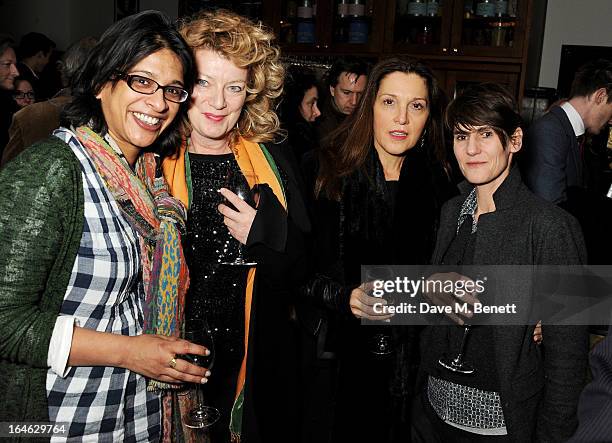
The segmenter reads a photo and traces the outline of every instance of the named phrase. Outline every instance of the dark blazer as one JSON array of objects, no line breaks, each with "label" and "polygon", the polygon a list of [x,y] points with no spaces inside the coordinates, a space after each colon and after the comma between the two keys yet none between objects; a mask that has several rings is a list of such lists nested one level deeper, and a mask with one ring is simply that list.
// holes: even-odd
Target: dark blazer
[{"label": "dark blazer", "polygon": [[581,396],[578,411],[579,428],[568,443],[589,442],[603,442],[612,440],[612,326],[610,326],[607,337],[593,348],[590,358],[591,370],[593,374],[593,380],[584,390]]},{"label": "dark blazer", "polygon": [[[544,339],[540,348],[533,341],[534,326],[488,326],[494,348],[495,364],[500,385],[500,393],[509,439],[514,442],[547,441],[564,441],[571,436],[576,427],[576,407],[586,371],[588,346],[588,335],[586,327],[545,325],[542,326]],[[479,217],[473,264],[480,265],[577,264],[585,263],[586,256],[581,232],[575,219],[563,210],[533,195],[522,182],[518,168],[514,167],[508,177],[494,194],[495,212],[484,214]],[[456,234],[457,220],[461,207],[472,187],[465,182],[460,185],[463,194],[446,203],[442,209],[440,224],[433,262],[439,264]],[[430,325],[422,335],[423,360],[436,358],[440,355],[431,356],[432,350],[440,339],[440,328]]]},{"label": "dark blazer", "polygon": [[315,123],[316,137],[318,146],[325,148],[326,146],[326,139],[332,132],[338,128],[347,116],[338,111],[333,103],[333,97],[329,96],[326,101],[325,101],[321,110],[322,114]]},{"label": "dark blazer", "polygon": [[526,184],[532,192],[541,197],[556,204],[567,200],[567,189],[573,187],[585,187],[585,180],[583,170],[583,164],[576,136],[565,111],[560,106],[554,106],[533,124],[526,133],[523,169]]}]

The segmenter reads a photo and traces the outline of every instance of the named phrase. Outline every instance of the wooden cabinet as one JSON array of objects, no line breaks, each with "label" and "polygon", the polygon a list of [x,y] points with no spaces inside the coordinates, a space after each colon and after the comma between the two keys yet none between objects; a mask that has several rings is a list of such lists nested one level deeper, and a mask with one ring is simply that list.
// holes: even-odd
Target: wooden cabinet
[{"label": "wooden cabinet", "polygon": [[503,83],[520,99],[525,85],[529,47],[535,48],[530,62],[540,59],[538,54],[534,55],[541,47],[542,34],[535,32],[530,36],[532,23],[544,20],[547,0],[302,0],[180,0],[181,9],[186,12],[211,5],[229,7],[242,14],[259,17],[275,31],[284,55],[322,56],[328,62],[338,55],[346,54],[377,58],[400,54],[407,54],[424,59],[433,67],[446,92],[451,97],[465,85],[473,82],[488,81]]},{"label": "wooden cabinet", "polygon": [[449,96],[454,96],[456,92],[469,83],[488,81],[505,84],[520,99],[525,81],[529,30],[532,17],[532,0],[489,1],[475,0],[448,0],[437,2],[398,0],[389,0],[387,11],[383,54],[405,53],[425,59],[435,70],[442,85]]},{"label": "wooden cabinet", "polygon": [[283,51],[288,54],[317,54],[324,55],[343,54],[380,55],[382,49],[387,5],[386,1],[374,0],[268,0],[266,9],[269,13],[265,19],[276,33]]},{"label": "wooden cabinet", "polygon": [[416,54],[444,55],[453,56],[466,55],[470,56],[521,57],[526,33],[529,0],[498,1],[494,0],[459,0],[431,1],[391,0],[387,13],[387,21],[384,52],[408,52]]}]

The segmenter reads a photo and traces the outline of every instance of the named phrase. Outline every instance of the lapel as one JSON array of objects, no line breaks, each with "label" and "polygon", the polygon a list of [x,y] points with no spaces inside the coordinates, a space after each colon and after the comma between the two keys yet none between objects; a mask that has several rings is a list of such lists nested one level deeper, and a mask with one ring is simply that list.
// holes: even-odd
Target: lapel
[{"label": "lapel", "polygon": [[287,211],[294,223],[304,232],[310,232],[311,226],[306,207],[303,197],[304,187],[301,176],[294,164],[290,161],[289,156],[293,154],[287,143],[268,143],[266,148],[273,158],[279,169],[285,172],[288,181],[287,186]]},{"label": "lapel", "polygon": [[569,142],[570,147],[568,156],[573,166],[573,171],[576,176],[576,183],[583,184],[583,164],[581,155],[576,135],[569,119],[564,110],[558,106],[554,106],[549,112],[555,116],[556,116],[564,130],[564,134]]}]

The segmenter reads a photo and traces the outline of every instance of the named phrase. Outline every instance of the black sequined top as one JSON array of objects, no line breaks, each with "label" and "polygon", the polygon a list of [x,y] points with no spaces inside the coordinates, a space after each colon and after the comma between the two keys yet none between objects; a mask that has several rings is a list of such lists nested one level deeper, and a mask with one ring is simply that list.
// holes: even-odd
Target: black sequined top
[{"label": "black sequined top", "polygon": [[213,331],[215,346],[214,372],[232,373],[238,370],[244,353],[244,310],[247,267],[222,265],[222,262],[234,257],[237,251],[238,243],[229,233],[217,208],[224,199],[218,191],[223,186],[229,170],[239,172],[240,170],[233,154],[211,155],[189,153],[193,194],[187,222],[186,249],[186,257],[190,271],[191,282],[187,298],[186,319],[205,317]]}]

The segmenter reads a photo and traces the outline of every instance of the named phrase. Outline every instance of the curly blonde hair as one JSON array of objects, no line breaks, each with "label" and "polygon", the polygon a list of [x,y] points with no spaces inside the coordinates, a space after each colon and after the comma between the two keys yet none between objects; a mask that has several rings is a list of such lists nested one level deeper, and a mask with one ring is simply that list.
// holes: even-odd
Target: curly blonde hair
[{"label": "curly blonde hair", "polygon": [[[190,47],[195,51],[201,48],[210,49],[229,59],[237,66],[248,70],[247,95],[238,124],[238,133],[247,139],[256,142],[264,142],[273,140],[276,134],[281,132],[279,119],[274,109],[277,100],[282,93],[284,77],[284,68],[279,59],[280,52],[278,47],[273,44],[274,34],[260,23],[256,24],[241,15],[225,10],[203,11],[179,23],[179,30]],[[232,136],[237,137],[236,130]]]}]

